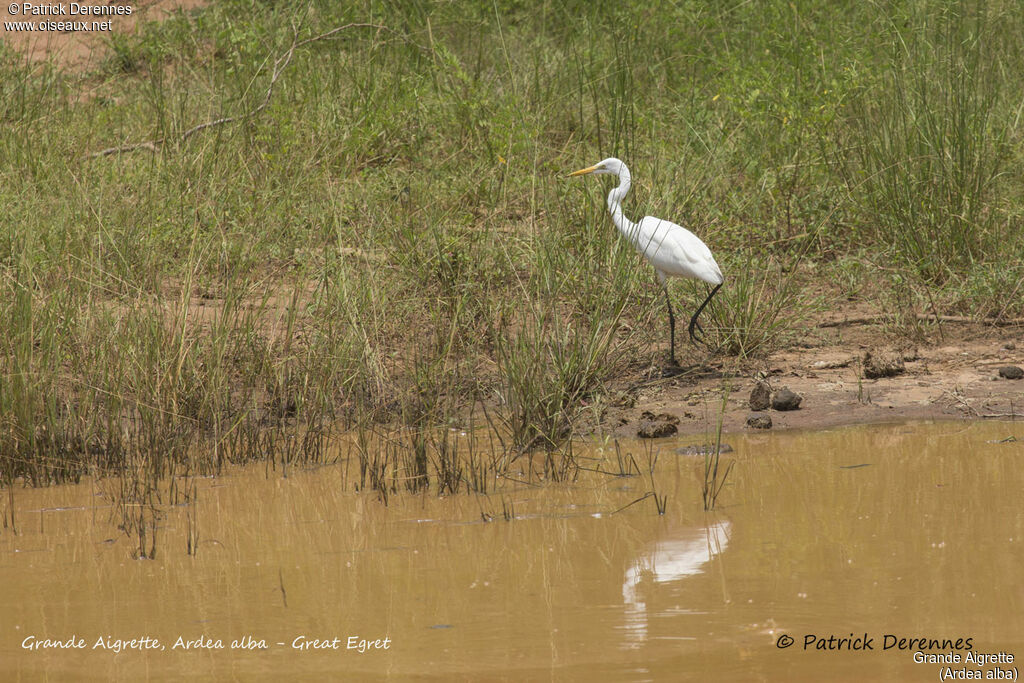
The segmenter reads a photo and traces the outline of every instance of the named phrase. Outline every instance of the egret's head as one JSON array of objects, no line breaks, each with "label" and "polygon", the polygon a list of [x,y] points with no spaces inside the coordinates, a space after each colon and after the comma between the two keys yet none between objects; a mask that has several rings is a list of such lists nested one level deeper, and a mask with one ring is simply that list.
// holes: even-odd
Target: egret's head
[{"label": "egret's head", "polygon": [[595,174],[612,174],[619,175],[621,171],[625,168],[625,164],[620,160],[616,158],[607,158],[595,165],[587,168],[581,169],[570,174],[570,177],[594,173]]}]

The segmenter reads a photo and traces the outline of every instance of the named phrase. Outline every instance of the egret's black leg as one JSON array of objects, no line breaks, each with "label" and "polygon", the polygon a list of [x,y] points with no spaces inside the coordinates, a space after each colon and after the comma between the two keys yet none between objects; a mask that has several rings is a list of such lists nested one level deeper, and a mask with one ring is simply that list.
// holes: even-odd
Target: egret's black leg
[{"label": "egret's black leg", "polygon": [[696,322],[695,320],[695,328],[696,330],[699,334],[699,336],[703,336],[704,332],[704,329],[698,319]]},{"label": "egret's black leg", "polygon": [[704,301],[698,308],[691,318],[688,328],[690,338],[693,343],[697,343],[701,341],[695,336],[694,329],[697,328],[703,336],[703,329],[699,324],[697,318],[718,291],[722,285],[720,284],[714,287]]},{"label": "egret's black leg", "polygon": [[667,286],[665,286],[664,289],[668,310],[670,325],[670,356],[672,363],[677,364],[674,351],[674,337],[675,321]]}]

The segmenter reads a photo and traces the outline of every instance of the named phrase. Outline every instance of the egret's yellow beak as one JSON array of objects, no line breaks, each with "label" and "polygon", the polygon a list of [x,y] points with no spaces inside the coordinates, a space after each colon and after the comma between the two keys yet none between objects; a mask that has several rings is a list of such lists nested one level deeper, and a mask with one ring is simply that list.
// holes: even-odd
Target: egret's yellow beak
[{"label": "egret's yellow beak", "polygon": [[595,165],[590,167],[578,170],[574,172],[570,173],[568,177],[578,176],[588,174],[598,170],[599,165]]}]

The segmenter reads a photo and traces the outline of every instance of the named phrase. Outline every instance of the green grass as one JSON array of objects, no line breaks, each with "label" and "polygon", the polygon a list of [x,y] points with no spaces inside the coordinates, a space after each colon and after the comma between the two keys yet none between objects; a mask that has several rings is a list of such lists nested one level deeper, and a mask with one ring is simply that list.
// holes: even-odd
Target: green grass
[{"label": "green grass", "polygon": [[[95,72],[78,74],[0,54],[0,278],[0,481],[42,484],[97,470],[138,472],[135,503],[153,498],[145,482],[256,458],[286,465],[324,460],[339,429],[405,426],[407,455],[366,454],[366,485],[417,487],[424,474],[442,490],[480,490],[501,462],[459,466],[434,430],[464,423],[481,403],[512,453],[536,446],[558,452],[585,408],[616,375],[663,361],[668,342],[663,300],[652,273],[617,236],[603,208],[607,185],[563,178],[566,172],[615,154],[629,162],[636,183],[624,211],[635,219],[650,213],[688,225],[712,246],[728,279],[703,322],[723,354],[761,355],[780,345],[822,289],[841,298],[877,283],[876,265],[903,278],[895,293],[928,292],[928,311],[1006,318],[1024,314],[1020,267],[1024,210],[1019,82],[1024,11],[1016,1],[848,3],[839,8],[811,2],[610,4],[589,2],[313,3],[307,8],[226,0],[111,39],[109,56]],[[91,151],[157,140],[156,147],[93,157]],[[298,46],[287,61],[290,45],[350,23],[365,24]],[[696,287],[672,283],[676,305],[697,297]],[[236,120],[190,133],[197,125],[223,117]]]}]

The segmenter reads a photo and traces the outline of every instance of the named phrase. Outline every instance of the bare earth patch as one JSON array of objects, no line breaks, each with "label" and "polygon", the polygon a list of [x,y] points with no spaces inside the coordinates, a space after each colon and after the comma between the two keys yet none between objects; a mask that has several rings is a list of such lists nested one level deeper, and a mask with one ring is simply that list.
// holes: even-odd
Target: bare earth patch
[{"label": "bare earth patch", "polygon": [[[81,0],[78,5],[99,5],[131,7],[132,12],[129,16],[117,15],[56,15],[52,16],[12,15],[10,11],[11,3],[4,3],[0,25],[0,40],[9,48],[23,55],[32,62],[52,60],[57,66],[75,71],[83,71],[96,67],[108,50],[107,46],[111,33],[127,33],[132,31],[139,22],[159,20],[178,9],[186,10],[207,4],[204,0],[142,0],[135,2],[107,2],[103,0]],[[111,31],[32,31],[26,30],[8,31],[5,23],[15,21],[38,22],[43,20],[62,21],[111,21]],[[51,6],[58,5],[68,10],[71,2],[35,3],[30,4]]]},{"label": "bare earth patch", "polygon": [[[913,346],[893,341],[878,325],[857,324],[833,328],[808,327],[806,346],[781,350],[764,360],[738,366],[695,349],[690,351],[691,363],[707,359],[705,367],[695,367],[676,377],[655,377],[639,384],[620,386],[619,400],[604,415],[601,428],[620,436],[636,437],[641,411],[679,416],[679,434],[713,435],[721,407],[723,386],[730,390],[722,424],[725,431],[746,431],[749,415],[769,415],[775,428],[815,428],[910,419],[1007,419],[1024,417],[1024,381],[1000,378],[1000,367],[1024,365],[1024,331],[1021,327],[996,328],[974,324],[944,324],[935,342]],[[798,410],[752,412],[748,402],[758,376],[765,376],[773,391],[786,387],[803,397]],[[901,373],[872,379],[865,378],[865,353],[876,359],[880,357],[901,361]]]}]

